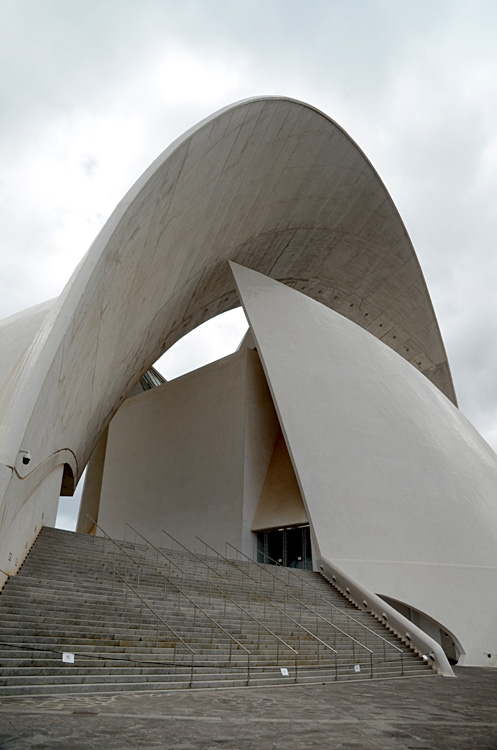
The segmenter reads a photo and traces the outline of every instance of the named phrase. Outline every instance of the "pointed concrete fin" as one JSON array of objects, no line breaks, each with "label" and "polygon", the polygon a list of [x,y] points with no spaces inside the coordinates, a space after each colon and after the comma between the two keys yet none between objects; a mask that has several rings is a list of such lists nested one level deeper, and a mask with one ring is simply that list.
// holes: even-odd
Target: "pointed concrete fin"
[{"label": "pointed concrete fin", "polygon": [[[316,301],[258,272],[232,264],[236,285],[257,346],[308,515],[322,555],[327,555],[375,590],[412,604],[422,611],[430,612],[443,587],[434,574],[436,565],[496,565],[497,512],[487,513],[483,522],[472,506],[476,497],[490,497],[489,476],[496,476],[496,458],[476,431],[445,396],[407,361],[359,326]],[[400,573],[408,563],[413,581],[412,597],[406,596],[405,579]],[[469,529],[473,542],[468,544]]]}]

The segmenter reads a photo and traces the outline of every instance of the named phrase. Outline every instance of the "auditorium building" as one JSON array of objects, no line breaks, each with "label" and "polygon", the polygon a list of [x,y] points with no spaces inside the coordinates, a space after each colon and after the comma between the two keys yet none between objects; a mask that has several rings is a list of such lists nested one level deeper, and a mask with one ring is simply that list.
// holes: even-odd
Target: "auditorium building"
[{"label": "auditorium building", "polygon": [[[354,141],[329,117],[305,103],[277,97],[250,99],[225,108],[195,126],[165,150],[122,199],[58,298],[0,321],[0,581],[15,574],[42,526],[54,526],[59,495],[70,495],[88,465],[77,531],[123,538],[127,522],[159,546],[162,528],[193,548],[197,536],[223,552],[227,544],[258,561],[322,571],[360,604],[374,602],[380,614],[397,612],[400,630],[408,620],[459,665],[497,666],[497,456],[458,409],[448,359],[421,268],[401,217],[377,172]],[[167,383],[152,367],[158,358],[184,335],[216,315],[242,304],[250,329],[235,353]]]}]

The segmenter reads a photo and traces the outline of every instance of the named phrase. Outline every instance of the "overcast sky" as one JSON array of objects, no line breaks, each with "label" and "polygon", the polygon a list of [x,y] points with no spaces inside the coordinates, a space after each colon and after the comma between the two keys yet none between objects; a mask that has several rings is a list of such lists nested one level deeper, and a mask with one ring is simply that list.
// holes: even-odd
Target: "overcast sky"
[{"label": "overcast sky", "polygon": [[[0,318],[59,294],[76,265],[119,200],[149,164],[176,136],[224,105],[254,95],[279,94],[307,101],[333,117],[357,141],[379,172],[402,215],[423,268],[448,353],[460,407],[493,446],[497,447],[497,102],[497,4],[494,0],[463,2],[456,0],[213,0],[0,0],[1,65],[0,92]],[[217,355],[228,336],[238,339],[239,319],[212,333],[202,344],[204,358]],[[173,354],[175,373],[189,366],[189,353]]]}]

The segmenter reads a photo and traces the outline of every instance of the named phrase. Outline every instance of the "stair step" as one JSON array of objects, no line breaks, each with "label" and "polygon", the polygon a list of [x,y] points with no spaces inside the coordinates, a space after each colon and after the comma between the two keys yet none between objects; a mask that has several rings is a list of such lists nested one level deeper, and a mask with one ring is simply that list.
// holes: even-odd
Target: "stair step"
[{"label": "stair step", "polygon": [[[139,690],[163,690],[190,688],[192,654],[164,624],[160,624],[157,644],[157,617],[118,578],[113,585],[114,567],[124,576],[124,559],[128,559],[127,579],[149,606],[195,651],[194,687],[246,686],[248,656],[241,646],[250,651],[250,685],[291,684],[295,681],[295,656],[286,643],[298,651],[298,683],[371,678],[371,658],[374,678],[433,675],[433,671],[370,614],[355,607],[316,572],[286,569],[271,565],[261,566],[245,561],[230,562],[211,556],[164,550],[167,559],[146,545],[119,541],[120,548],[104,539],[44,527],[17,576],[10,579],[0,595],[0,695],[32,695]],[[63,651],[76,654],[74,665],[62,664],[61,655]],[[138,570],[123,550],[140,565],[140,584],[136,583]],[[287,666],[291,677],[284,677],[276,664]]]}]

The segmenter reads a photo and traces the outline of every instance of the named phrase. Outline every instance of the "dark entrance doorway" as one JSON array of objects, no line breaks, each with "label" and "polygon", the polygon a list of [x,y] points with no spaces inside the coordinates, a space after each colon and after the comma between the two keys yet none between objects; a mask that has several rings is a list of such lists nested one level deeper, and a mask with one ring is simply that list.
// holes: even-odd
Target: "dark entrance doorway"
[{"label": "dark entrance doorway", "polygon": [[270,564],[278,564],[289,567],[312,570],[312,556],[309,524],[303,526],[282,528],[258,532],[258,562]]}]

